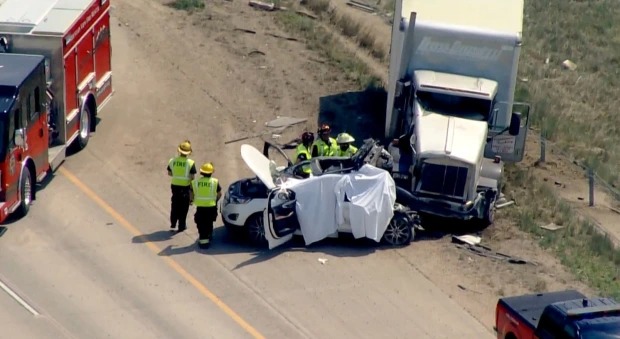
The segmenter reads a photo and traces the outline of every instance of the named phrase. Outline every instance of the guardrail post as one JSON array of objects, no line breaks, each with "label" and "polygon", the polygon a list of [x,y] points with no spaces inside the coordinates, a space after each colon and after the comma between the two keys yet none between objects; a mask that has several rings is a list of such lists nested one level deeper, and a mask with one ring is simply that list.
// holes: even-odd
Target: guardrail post
[{"label": "guardrail post", "polygon": [[542,131],[541,129],[540,142],[540,156],[539,163],[544,163],[546,159],[546,140]]},{"label": "guardrail post", "polygon": [[588,172],[589,190],[589,205],[590,207],[594,206],[594,188],[595,184],[594,171],[590,168],[588,168]]}]

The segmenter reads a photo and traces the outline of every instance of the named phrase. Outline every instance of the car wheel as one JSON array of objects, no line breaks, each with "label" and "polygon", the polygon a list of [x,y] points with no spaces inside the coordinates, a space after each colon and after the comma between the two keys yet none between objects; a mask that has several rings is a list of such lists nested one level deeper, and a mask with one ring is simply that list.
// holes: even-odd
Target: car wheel
[{"label": "car wheel", "polygon": [[265,233],[264,229],[263,214],[258,213],[251,216],[246,223],[247,238],[250,243],[254,245],[262,245],[266,243]]},{"label": "car wheel", "polygon": [[383,239],[388,245],[397,247],[402,246],[408,245],[413,239],[415,235],[415,231],[409,218],[406,214],[400,213],[395,213],[386,230],[384,234]]}]

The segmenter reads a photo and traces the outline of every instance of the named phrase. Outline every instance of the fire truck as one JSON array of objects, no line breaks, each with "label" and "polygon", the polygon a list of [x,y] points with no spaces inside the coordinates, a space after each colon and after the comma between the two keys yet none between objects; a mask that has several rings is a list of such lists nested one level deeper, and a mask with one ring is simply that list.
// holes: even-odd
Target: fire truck
[{"label": "fire truck", "polygon": [[96,127],[97,113],[112,96],[111,46],[110,37],[110,0],[0,0],[0,223],[5,221],[9,216],[22,217],[28,213],[31,203],[36,197],[36,185],[62,164],[66,156],[85,147]]}]

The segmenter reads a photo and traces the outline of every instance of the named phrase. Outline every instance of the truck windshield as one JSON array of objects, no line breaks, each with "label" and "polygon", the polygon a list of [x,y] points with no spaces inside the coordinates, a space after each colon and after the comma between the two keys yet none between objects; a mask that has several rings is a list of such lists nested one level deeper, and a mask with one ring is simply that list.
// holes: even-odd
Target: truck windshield
[{"label": "truck windshield", "polygon": [[580,339],[620,339],[620,322],[604,322],[606,323],[589,324],[585,326],[580,329]]},{"label": "truck windshield", "polygon": [[416,93],[417,100],[424,110],[440,114],[481,121],[488,121],[491,111],[493,102],[490,100],[485,100],[454,95],[442,94],[418,90]]}]

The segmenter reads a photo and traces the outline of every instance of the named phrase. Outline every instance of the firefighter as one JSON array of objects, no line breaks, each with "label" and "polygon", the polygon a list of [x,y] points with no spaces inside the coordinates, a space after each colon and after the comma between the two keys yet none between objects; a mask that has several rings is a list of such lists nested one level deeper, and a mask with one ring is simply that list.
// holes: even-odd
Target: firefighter
[{"label": "firefighter", "polygon": [[336,156],[347,157],[351,157],[356,153],[358,149],[351,144],[356,140],[352,136],[347,133],[340,133],[337,138],[337,143],[339,147],[336,152]]},{"label": "firefighter", "polygon": [[192,189],[192,197],[193,203],[196,207],[194,218],[199,234],[198,244],[201,249],[205,249],[209,247],[212,236],[214,224],[217,218],[217,203],[221,197],[221,188],[218,179],[212,177],[214,170],[212,163],[205,163],[200,167],[201,178],[193,180]]},{"label": "firefighter", "polygon": [[319,139],[315,141],[314,140],[311,157],[322,156],[335,156],[338,147],[336,140],[330,136],[331,134],[331,129],[329,125],[323,124],[318,130]]},{"label": "firefighter", "polygon": [[168,174],[171,178],[171,191],[172,195],[171,200],[170,225],[171,231],[174,231],[178,223],[178,232],[183,232],[186,228],[186,218],[189,210],[190,202],[191,181],[196,173],[195,162],[187,157],[192,153],[190,140],[186,140],[177,147],[178,155],[170,159],[167,168]]},{"label": "firefighter", "polygon": [[[313,133],[309,132],[304,132],[302,135],[302,143],[296,147],[296,163],[311,159],[311,149],[314,141],[314,137]],[[303,177],[309,177],[312,171],[310,165],[303,165],[302,168]]]}]

